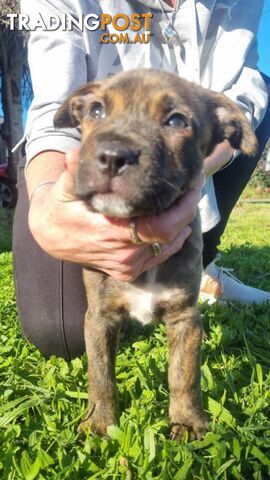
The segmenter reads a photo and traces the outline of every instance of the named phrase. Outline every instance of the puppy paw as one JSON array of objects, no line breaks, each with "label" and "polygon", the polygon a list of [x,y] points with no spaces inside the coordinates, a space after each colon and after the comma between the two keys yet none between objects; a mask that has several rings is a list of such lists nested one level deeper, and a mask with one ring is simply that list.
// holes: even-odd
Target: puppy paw
[{"label": "puppy paw", "polygon": [[190,441],[195,440],[200,440],[207,431],[208,431],[209,425],[208,419],[204,415],[198,418],[192,419],[184,419],[177,422],[172,422],[171,427],[170,438],[175,441],[181,441],[185,433],[188,432],[188,437]]},{"label": "puppy paw", "polygon": [[78,432],[85,435],[92,432],[100,436],[107,436],[107,427],[110,425],[117,424],[117,417],[113,411],[109,411],[104,408],[105,407],[94,405],[89,411],[84,419],[80,424],[78,428]]}]

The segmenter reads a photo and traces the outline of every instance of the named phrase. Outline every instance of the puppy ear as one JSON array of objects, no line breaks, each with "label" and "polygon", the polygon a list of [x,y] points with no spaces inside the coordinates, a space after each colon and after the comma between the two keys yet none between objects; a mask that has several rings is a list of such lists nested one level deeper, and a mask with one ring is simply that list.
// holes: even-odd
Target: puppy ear
[{"label": "puppy ear", "polygon": [[211,92],[208,102],[208,107],[213,125],[213,137],[212,139],[213,143],[212,148],[217,144],[222,142],[226,138],[233,148],[241,150],[244,154],[251,156],[255,155],[258,146],[256,137],[248,121],[243,113],[236,105],[236,104],[227,97],[225,95]]},{"label": "puppy ear", "polygon": [[95,92],[100,86],[100,82],[92,82],[88,83],[71,94],[58,109],[54,117],[53,123],[56,128],[73,128],[78,126],[81,122],[83,118],[85,110],[86,102],[87,97]]}]

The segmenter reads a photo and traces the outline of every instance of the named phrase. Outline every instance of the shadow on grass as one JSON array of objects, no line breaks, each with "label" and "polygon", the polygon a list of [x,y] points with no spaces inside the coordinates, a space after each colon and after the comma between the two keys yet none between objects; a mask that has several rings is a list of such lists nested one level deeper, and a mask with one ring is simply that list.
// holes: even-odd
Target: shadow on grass
[{"label": "shadow on grass", "polygon": [[7,252],[12,250],[12,234],[13,214],[13,210],[5,209],[4,208],[0,208],[0,253]]}]

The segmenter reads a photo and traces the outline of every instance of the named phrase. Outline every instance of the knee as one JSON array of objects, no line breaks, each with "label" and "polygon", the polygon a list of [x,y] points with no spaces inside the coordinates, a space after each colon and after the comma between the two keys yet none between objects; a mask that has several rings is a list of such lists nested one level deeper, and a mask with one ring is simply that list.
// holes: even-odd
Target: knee
[{"label": "knee", "polygon": [[85,350],[83,327],[72,332],[66,332],[63,319],[52,315],[48,312],[37,313],[28,309],[23,309],[23,312],[19,307],[19,317],[22,333],[25,338],[36,346],[45,357],[55,356],[64,358],[65,360],[69,360],[83,354]]}]

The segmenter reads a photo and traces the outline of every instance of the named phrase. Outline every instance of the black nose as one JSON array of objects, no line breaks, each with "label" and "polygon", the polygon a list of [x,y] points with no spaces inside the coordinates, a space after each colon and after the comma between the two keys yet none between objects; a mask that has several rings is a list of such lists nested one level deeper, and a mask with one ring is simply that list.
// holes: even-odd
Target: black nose
[{"label": "black nose", "polygon": [[131,165],[137,164],[140,152],[136,149],[132,147],[125,145],[119,142],[110,142],[104,143],[99,147],[97,154],[97,164],[99,169],[102,173],[106,173],[113,177],[114,176],[120,175]]}]

